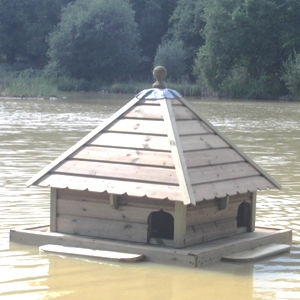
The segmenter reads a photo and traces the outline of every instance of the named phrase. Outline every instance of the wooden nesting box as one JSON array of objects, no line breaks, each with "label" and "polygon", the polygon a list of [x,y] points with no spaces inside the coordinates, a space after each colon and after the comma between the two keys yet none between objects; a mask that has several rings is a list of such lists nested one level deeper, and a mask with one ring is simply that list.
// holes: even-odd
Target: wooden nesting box
[{"label": "wooden nesting box", "polygon": [[271,188],[280,188],[279,184],[267,174],[202,116],[174,90],[153,88],[142,92],[112,116],[27,182],[28,186],[37,185],[51,188],[51,211],[50,230],[54,232],[101,238],[162,245],[181,248],[254,230],[255,225],[256,191]]}]

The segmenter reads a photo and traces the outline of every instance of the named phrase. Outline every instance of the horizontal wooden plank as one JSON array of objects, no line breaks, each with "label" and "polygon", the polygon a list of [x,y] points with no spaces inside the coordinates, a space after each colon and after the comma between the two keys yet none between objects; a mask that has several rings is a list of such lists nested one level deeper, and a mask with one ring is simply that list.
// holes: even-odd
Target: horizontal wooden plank
[{"label": "horizontal wooden plank", "polygon": [[202,208],[201,206],[197,208],[199,209],[188,210],[186,219],[187,221],[187,226],[196,226],[201,224],[206,223],[212,222],[224,219],[235,218],[236,218],[238,210],[238,208],[240,204],[239,202],[235,202],[233,203],[229,203],[226,209],[220,210],[218,205],[216,205],[212,207],[208,207]]},{"label": "horizontal wooden plank", "polygon": [[183,106],[172,106],[173,108],[175,120],[185,120],[198,119],[194,113],[189,109],[186,107],[182,105]]},{"label": "horizontal wooden plank", "polygon": [[230,196],[230,203],[236,202],[251,201],[252,201],[252,193],[250,192],[245,192],[247,193],[243,193]]},{"label": "horizontal wooden plank", "polygon": [[203,242],[207,242],[220,239],[223,238],[229,237],[235,234],[236,232],[236,227],[235,222],[234,220],[229,223],[228,222],[228,226],[223,225],[225,226],[221,229],[223,230],[218,230],[210,232],[207,232],[203,234]]},{"label": "horizontal wooden plank", "polygon": [[88,190],[92,192],[106,192],[113,194],[121,195],[126,193],[131,196],[140,197],[146,196],[158,200],[167,198],[173,201],[182,201],[182,195],[179,186],[165,185],[149,183],[145,183],[129,181],[124,181],[104,179],[84,177],[82,176],[76,176],[57,174],[50,174],[44,176],[38,181],[38,185],[43,186],[47,186],[64,189],[67,188],[77,190]]},{"label": "horizontal wooden plank", "polygon": [[194,231],[192,232],[190,231],[186,233],[185,240],[185,247],[191,246],[193,245],[197,245],[203,243],[204,236],[203,232],[199,231]]},{"label": "horizontal wooden plank", "polygon": [[96,258],[116,261],[125,262],[135,262],[140,261],[144,259],[144,255],[139,254],[121,253],[123,252],[108,251],[96,250],[84,248],[76,247],[70,247],[58,245],[54,245],[48,244],[39,247],[39,252],[54,253],[68,255],[73,255],[81,257]]},{"label": "horizontal wooden plank", "polygon": [[57,231],[59,232],[93,237],[114,239],[145,243],[147,242],[147,235],[148,225],[144,224],[138,224],[125,222],[121,222],[109,220],[105,220],[88,218],[76,217],[64,216],[60,215],[57,219]]},{"label": "horizontal wooden plank", "polygon": [[164,126],[164,122],[161,120],[145,120],[137,119],[139,120],[131,119],[118,119],[118,120],[111,124],[106,130],[109,132],[115,132],[134,133],[145,134],[162,135],[166,135],[166,127]]},{"label": "horizontal wooden plank", "polygon": [[49,232],[49,226],[40,226],[38,227],[10,230],[10,241],[15,242],[40,246],[48,243],[55,244],[61,244],[73,247],[77,246],[84,247],[91,249],[99,249],[109,251],[114,251],[143,254],[147,257],[147,261],[166,264],[190,267],[201,267],[209,263],[214,263],[221,260],[221,258],[230,254],[252,249],[259,246],[274,243],[279,243],[292,244],[292,230],[281,230],[269,228],[256,228],[255,232],[250,232],[233,236],[229,238],[217,240],[211,243],[195,245],[191,248],[179,249],[174,250],[174,248],[165,247],[122,241],[89,238],[81,236],[53,232]]},{"label": "horizontal wooden plank", "polygon": [[67,188],[65,189],[57,189],[57,196],[58,200],[60,198],[72,200],[86,201],[100,203],[108,203],[109,201],[109,194],[106,192],[101,193],[97,192],[91,192],[87,190],[72,190]]},{"label": "horizontal wooden plank", "polygon": [[[156,105],[160,105],[160,101],[162,100],[154,100],[146,99],[142,99],[136,104]],[[178,99],[169,99],[166,101],[170,101],[172,104],[173,105],[182,105],[182,102]]]},{"label": "horizontal wooden plank", "polygon": [[163,115],[162,117],[160,105],[135,105],[123,115],[121,116],[124,118],[135,118],[144,119],[142,118],[148,119],[152,119],[163,120]]},{"label": "horizontal wooden plank", "polygon": [[235,233],[236,229],[236,220],[233,216],[233,218],[226,219],[213,222],[206,223],[195,226],[187,227],[186,232],[186,245],[193,245],[195,242],[198,243],[215,240],[221,238],[226,237]]},{"label": "horizontal wooden plank", "polygon": [[124,148],[137,149],[143,149],[165,151],[170,151],[170,145],[169,141],[167,137],[160,136],[146,135],[133,134],[117,133],[102,133],[94,139],[91,143],[91,145],[104,146]]},{"label": "horizontal wooden plank", "polygon": [[86,201],[82,201],[65,199],[57,199],[57,213],[60,215],[66,215],[82,217],[91,218],[98,218],[108,220],[114,220],[135,223],[147,224],[148,216],[155,210],[148,208],[144,208],[136,207],[128,205],[124,206],[120,206],[116,209],[112,208],[108,202],[106,204],[102,203],[98,203]]},{"label": "horizontal wooden plank", "polygon": [[127,194],[123,194],[118,196],[118,200],[120,204],[125,206],[128,205],[142,208],[155,210],[157,211],[161,210],[161,209],[170,213],[173,215],[174,211],[174,207],[175,205],[174,201],[170,201],[167,199],[163,199],[159,201],[156,199],[150,198],[145,196],[141,197],[136,197],[130,196]]},{"label": "horizontal wooden plank", "polygon": [[176,124],[178,131],[179,135],[185,135],[198,134],[209,133],[213,133],[213,131],[204,123],[200,120],[180,120],[176,122]]},{"label": "horizontal wooden plank", "polygon": [[177,184],[178,182],[176,170],[172,168],[154,167],[143,166],[122,164],[115,163],[97,162],[92,161],[72,160],[67,160],[57,167],[51,172],[56,173],[62,173],[74,175],[78,175],[85,176],[83,175],[105,178],[118,179],[125,180],[125,179],[149,182]]},{"label": "horizontal wooden plank", "polygon": [[228,145],[218,136],[214,134],[202,134],[204,135],[183,136],[181,136],[181,142],[183,151],[191,151],[208,149],[221,148],[228,148]]},{"label": "horizontal wooden plank", "polygon": [[188,172],[191,179],[191,184],[199,184],[209,182],[213,182],[231,179],[247,177],[254,176],[259,174],[250,164],[243,162],[237,162],[239,163],[234,163],[218,165],[192,168],[188,169]]},{"label": "horizontal wooden plank", "polygon": [[228,148],[223,148],[221,149],[214,149],[195,151],[189,152],[185,152],[183,153],[185,160],[186,164],[188,168],[193,167],[213,165],[215,165],[233,162],[240,162],[245,160],[237,153],[237,152],[232,149]]},{"label": "horizontal wooden plank", "polygon": [[244,193],[251,192],[258,190],[264,190],[268,188],[276,188],[267,180],[261,176],[254,176],[252,177],[248,177],[228,180],[211,183],[207,183],[203,184],[195,185],[192,186],[195,196],[196,202],[204,200],[214,199],[216,197],[220,198],[229,195],[234,195],[240,193],[240,194]]},{"label": "horizontal wooden plank", "polygon": [[136,165],[162,166],[170,167],[174,167],[173,159],[171,153],[166,152],[138,150],[128,149],[114,148],[104,147],[89,146],[81,148],[78,152],[71,156],[71,158],[87,160],[114,162],[130,163]]}]

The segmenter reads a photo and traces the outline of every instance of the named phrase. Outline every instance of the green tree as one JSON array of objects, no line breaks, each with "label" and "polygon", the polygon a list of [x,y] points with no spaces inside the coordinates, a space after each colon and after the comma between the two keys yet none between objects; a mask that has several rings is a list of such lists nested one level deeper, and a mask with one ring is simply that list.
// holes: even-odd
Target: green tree
[{"label": "green tree", "polygon": [[177,0],[130,0],[132,7],[135,12],[135,20],[138,25],[139,30],[141,38],[140,43],[140,49],[141,47],[144,63],[144,65],[141,71],[145,71],[148,76],[149,70],[152,66],[153,62],[157,49],[168,29],[169,23],[169,19],[173,12],[177,4]]},{"label": "green tree", "polygon": [[282,78],[286,85],[286,86],[293,98],[299,100],[300,96],[300,54],[298,53],[294,53],[294,55],[289,57],[287,61],[285,61],[283,65]]},{"label": "green tree", "polygon": [[177,6],[172,15],[170,19],[170,25],[166,37],[168,39],[181,40],[186,51],[186,62],[189,72],[191,73],[195,57],[199,48],[203,45],[205,41],[201,33],[205,26],[204,11],[207,1],[209,4],[209,0],[178,0]]},{"label": "green tree", "polygon": [[73,4],[68,6],[63,11],[60,24],[57,28],[50,36],[49,40],[50,48],[49,52],[50,62],[48,69],[56,71],[60,74],[79,79],[100,79],[104,81],[122,80],[131,75],[133,76],[140,59],[138,44],[139,37],[137,29],[137,25],[134,21],[134,12],[127,1],[121,0],[78,0]]},{"label": "green tree", "polygon": [[18,0],[0,0],[0,53],[5,56],[8,63],[13,64],[16,60],[16,58],[20,58],[33,65],[40,66],[44,66],[47,61],[48,44],[46,40],[47,35],[53,30],[55,26],[60,20],[61,8],[69,2],[74,2],[74,0]]},{"label": "green tree", "polygon": [[299,48],[299,42],[300,26],[296,24],[295,10],[299,19],[300,3],[293,0],[212,0],[205,10],[205,15],[206,25],[204,31],[205,41],[205,45],[200,48],[195,64],[195,72],[199,78],[205,79],[207,83],[215,89],[220,90],[225,79],[232,75],[232,70],[242,70],[248,73],[253,84],[253,88],[260,89],[263,97],[278,95],[285,92],[285,88],[280,75],[283,61],[285,61],[293,48]]},{"label": "green tree", "polygon": [[160,65],[164,66],[167,70],[168,74],[168,78],[172,81],[179,81],[185,79],[187,70],[185,61],[186,59],[186,52],[183,47],[183,42],[178,40],[174,40],[170,41],[164,41],[158,48],[154,61],[154,67]]}]

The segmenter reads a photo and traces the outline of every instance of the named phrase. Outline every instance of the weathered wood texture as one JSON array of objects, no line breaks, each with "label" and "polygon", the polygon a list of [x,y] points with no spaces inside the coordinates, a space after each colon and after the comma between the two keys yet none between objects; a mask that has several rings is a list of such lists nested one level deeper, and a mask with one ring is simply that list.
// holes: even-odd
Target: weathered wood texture
[{"label": "weathered wood texture", "polygon": [[[177,180],[180,189],[182,194],[182,200],[185,205],[191,204],[195,205],[195,201],[192,188],[190,179],[183,154],[181,146],[180,137],[177,128],[176,121],[173,109],[170,103],[166,100],[161,101],[161,105],[165,118],[165,128],[166,126],[170,147],[171,145],[171,151],[174,162]],[[175,240],[175,244],[177,243]]]},{"label": "weathered wood texture", "polygon": [[251,194],[251,202],[250,200],[251,206],[251,221],[249,227],[249,231],[254,231],[255,229],[256,213],[256,203],[257,193],[256,191]]},{"label": "weathered wood texture", "polygon": [[237,218],[233,217],[228,219],[222,219],[218,221],[211,222],[190,227],[187,228],[186,233],[185,246],[195,245],[201,243],[231,236],[235,234],[237,229],[236,224],[236,219]]},{"label": "weathered wood texture", "polygon": [[[161,209],[172,214],[174,218],[174,246],[180,248],[224,237],[235,234],[237,229],[236,219],[239,205],[244,201],[251,201],[251,193],[233,196],[225,209],[220,210],[218,199],[202,202],[195,206],[189,206],[186,208],[183,204],[177,203],[177,209],[172,202],[166,200],[159,202],[157,200],[149,198],[142,201],[139,197],[131,197],[125,194],[118,197],[118,205],[116,209],[111,207],[108,193],[94,193],[87,191],[77,191],[66,189],[63,190],[59,189],[57,193],[57,231],[59,232],[122,240],[128,240],[138,242],[147,243],[148,237],[148,218],[151,213]],[[179,205],[183,206],[186,209],[180,208]]]},{"label": "weathered wood texture", "polygon": [[95,147],[91,146],[89,147],[85,147],[70,157],[74,159],[80,159],[86,161],[116,162],[121,161],[124,163],[135,165],[144,165],[162,167],[174,167],[173,159],[171,153],[167,152],[158,152],[160,151],[153,152],[140,150],[128,149],[117,148],[105,147]]},{"label": "weathered wood texture", "polygon": [[187,207],[183,203],[177,202],[179,203],[175,203],[175,209],[174,228],[174,247],[177,248],[182,248],[186,246],[185,244],[186,234],[186,227],[187,213],[186,215]]},{"label": "weathered wood texture", "polygon": [[[57,188],[68,188],[78,190],[86,190],[121,195],[126,193],[131,196],[138,197],[146,196],[155,199],[166,199],[182,202],[187,205],[207,200],[244,193],[275,187],[270,178],[263,173],[234,145],[198,113],[183,99],[139,100],[135,99],[126,105],[100,127],[73,147],[69,155],[64,155],[41,177],[36,181],[39,185]],[[148,200],[142,197],[140,201]]]},{"label": "weathered wood texture", "polygon": [[98,219],[69,216],[58,216],[57,220],[58,226],[58,232],[87,236],[120,240],[132,241],[136,242],[147,243],[147,224],[130,223],[126,222],[121,222],[113,220],[104,220]]},{"label": "weathered wood texture", "polygon": [[50,193],[50,231],[55,232],[56,232],[57,228],[57,218],[56,220],[57,215],[56,210],[57,212],[57,195],[58,193],[56,188],[51,188]]},{"label": "weathered wood texture", "polygon": [[264,189],[269,186],[269,182],[261,176],[253,176],[251,177],[239,178],[215,182],[204,183],[204,184],[193,185],[193,189],[195,194],[196,201],[202,201],[203,198],[209,200],[217,197],[219,198],[224,197],[227,195],[235,195],[239,190],[239,193],[247,193],[248,191],[252,192],[257,190],[259,188]]},{"label": "weathered wood texture", "polygon": [[[57,215],[56,219],[57,225],[57,232],[112,239],[132,241],[136,242],[147,243],[148,237],[148,218],[151,213],[158,210],[167,208],[163,206],[154,207],[150,205],[141,207],[134,205],[134,198],[127,196],[122,198],[122,195],[118,200],[118,204],[117,208],[111,207],[108,193],[93,193],[86,191],[76,191],[66,189],[62,190],[58,190],[57,197]],[[174,207],[169,205],[168,209],[170,213],[174,214]]]},{"label": "weathered wood texture", "polygon": [[57,173],[61,173],[73,175],[85,175],[89,176],[106,178],[115,179],[125,179],[160,183],[165,184],[178,184],[175,169],[143,166],[132,165],[128,165],[116,163],[108,163],[88,161],[69,160],[55,170]]},{"label": "weathered wood texture", "polygon": [[129,195],[137,197],[142,197],[146,195],[151,198],[159,200],[167,199],[177,201],[181,201],[182,197],[181,193],[178,186],[163,184],[156,184],[121,180],[117,180],[103,179],[80,176],[72,176],[64,174],[50,174],[42,179],[38,184],[41,186],[50,186],[57,188],[67,188],[77,190],[83,190],[87,189],[92,192],[103,192],[107,191],[108,193],[120,195],[127,193]]},{"label": "weathered wood texture", "polygon": [[292,244],[292,234],[291,230],[280,230],[263,228],[259,231],[257,227],[255,232],[246,233],[230,237],[226,239],[222,239],[182,249],[167,248],[165,247],[120,241],[103,239],[93,239],[75,235],[56,233],[47,231],[47,227],[43,226],[42,228],[34,228],[10,230],[10,240],[14,242],[32,245],[40,246],[51,243],[52,244],[76,247],[86,247],[92,249],[98,249],[109,251],[118,251],[128,253],[133,253],[144,254],[147,261],[166,264],[190,267],[201,267],[221,260],[222,257],[243,251],[250,250],[254,248],[272,243],[277,243]]},{"label": "weathered wood texture", "polygon": [[196,208],[198,209],[188,210],[187,213],[187,226],[190,227],[205,223],[208,223],[224,219],[232,218],[232,217],[236,218],[238,209],[240,202],[237,202],[231,203],[230,200],[226,208],[221,210],[219,209],[219,205],[216,201],[214,206],[198,207]]},{"label": "weathered wood texture", "polygon": [[230,197],[226,208],[220,210],[220,199],[216,199],[209,201],[204,201],[199,203],[195,206],[188,206],[186,217],[186,225],[185,246],[195,245],[201,243],[233,235],[238,233],[237,224],[237,218],[239,205],[245,201],[250,203],[252,198],[252,193],[246,193],[244,194],[240,194]]}]

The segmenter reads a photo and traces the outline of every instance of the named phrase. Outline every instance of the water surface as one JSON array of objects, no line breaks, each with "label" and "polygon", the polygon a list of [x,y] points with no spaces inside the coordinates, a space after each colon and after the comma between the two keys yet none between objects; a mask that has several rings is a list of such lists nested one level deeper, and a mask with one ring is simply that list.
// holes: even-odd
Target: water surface
[{"label": "water surface", "polygon": [[38,187],[25,188],[25,182],[63,152],[130,100],[134,96],[126,95],[81,94],[69,94],[66,99],[52,101],[20,100],[0,100],[0,265],[0,299],[7,299],[177,299],[300,299],[300,217],[300,168],[299,164],[300,156],[300,103],[221,101],[210,99],[189,99],[190,103],[234,142],[256,162],[282,185],[282,191],[272,190],[259,192],[257,204],[257,224],[263,226],[289,228],[293,230],[293,246],[291,252],[252,264],[241,264],[219,263],[200,269],[191,269],[161,265],[146,262],[135,264],[122,264],[52,255],[40,255],[37,248],[9,242],[9,229],[49,223],[49,190]]}]

